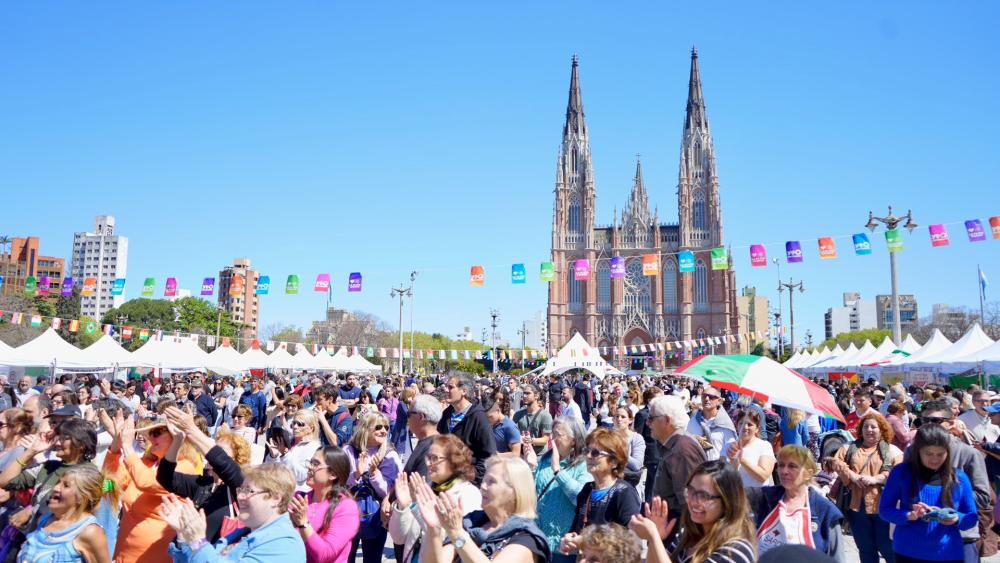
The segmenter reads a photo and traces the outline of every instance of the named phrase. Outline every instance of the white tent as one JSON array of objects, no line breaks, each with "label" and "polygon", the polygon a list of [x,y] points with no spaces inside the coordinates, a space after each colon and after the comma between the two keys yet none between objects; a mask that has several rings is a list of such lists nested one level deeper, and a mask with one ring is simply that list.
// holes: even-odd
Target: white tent
[{"label": "white tent", "polygon": [[589,345],[578,332],[561,348],[555,356],[548,359],[544,365],[542,375],[559,374],[572,369],[583,369],[591,372],[600,379],[609,373],[616,375],[626,375],[619,370],[610,365],[602,358],[597,349]]},{"label": "white tent", "polygon": [[862,366],[878,364],[891,358],[894,352],[897,348],[895,344],[890,337],[886,336],[878,347],[872,352],[866,356],[858,356],[851,365],[854,366]]},{"label": "white tent", "polygon": [[344,358],[343,354],[337,355],[331,355],[322,347],[314,357],[314,361],[315,369],[321,371],[326,371],[341,370],[345,368],[343,366]]},{"label": "white tent", "polygon": [[254,342],[250,349],[246,350],[242,355],[242,358],[248,369],[252,368],[257,369],[263,369],[270,366],[270,362],[267,354],[262,350],[260,348],[258,343]]},{"label": "white tent", "polygon": [[1000,363],[1000,339],[993,344],[980,350],[958,358],[953,361],[953,365],[966,369],[976,367],[980,362],[984,363],[984,370],[996,369],[997,364]]},{"label": "white tent", "polygon": [[319,355],[315,356],[309,352],[305,345],[301,343],[296,343],[294,356],[292,356],[292,364],[291,369],[299,371],[303,370],[310,371],[317,370]]},{"label": "white tent", "polygon": [[155,366],[167,371],[189,371],[197,369],[205,369],[209,361],[208,355],[196,344],[188,338],[179,339],[172,337],[166,337],[162,340],[158,339],[151,339],[132,354],[132,360],[143,365]]},{"label": "white tent", "polygon": [[348,356],[347,362],[349,370],[357,372],[381,372],[382,368],[378,365],[371,362],[359,354]]},{"label": "white tent", "polygon": [[920,361],[924,358],[935,355],[946,349],[952,345],[951,341],[947,339],[939,329],[935,329],[931,336],[922,347],[912,353],[907,357],[897,357],[890,361],[890,365],[901,365],[913,363]]},{"label": "white tent", "polygon": [[136,367],[149,365],[135,360],[132,354],[121,346],[109,335],[105,334],[95,342],[81,351],[79,363],[88,367],[108,367],[112,366],[127,367]]},{"label": "white tent", "polygon": [[268,355],[269,367],[275,369],[293,369],[295,362],[294,357],[288,352],[286,348],[280,346]]},{"label": "white tent", "polygon": [[963,336],[948,348],[936,354],[924,357],[914,362],[908,362],[917,365],[937,365],[941,367],[945,367],[959,358],[973,354],[988,347],[995,342],[985,334],[977,323],[972,326]]},{"label": "white tent", "polygon": [[809,356],[804,350],[798,350],[787,360],[782,364],[790,368],[795,368],[803,360],[803,356]]},{"label": "white tent", "polygon": [[230,346],[223,345],[215,348],[212,352],[208,354],[206,368],[214,372],[224,375],[233,375],[246,369],[246,365],[242,355]]},{"label": "white tent", "polygon": [[915,340],[911,334],[908,334],[903,343],[899,348],[901,350],[906,353],[911,355],[920,349],[921,345]]},{"label": "white tent", "polygon": [[[821,362],[819,362],[811,366],[813,369],[827,369],[840,367],[851,360],[858,355],[859,350],[852,341],[846,350],[844,350],[842,354],[835,355]],[[866,346],[871,346],[870,341],[866,341]],[[872,347],[868,352],[874,351],[874,347]]]},{"label": "white tent", "polygon": [[21,366],[49,366],[55,363],[59,367],[81,367],[82,350],[63,340],[55,330],[50,327],[44,331],[41,335],[3,355],[2,363],[6,365]]}]

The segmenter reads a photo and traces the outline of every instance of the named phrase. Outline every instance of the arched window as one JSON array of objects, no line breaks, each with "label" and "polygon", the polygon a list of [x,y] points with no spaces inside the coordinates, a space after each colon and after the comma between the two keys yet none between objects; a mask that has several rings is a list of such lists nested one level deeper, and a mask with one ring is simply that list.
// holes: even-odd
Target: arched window
[{"label": "arched window", "polygon": [[706,229],[707,227],[705,194],[703,190],[697,190],[694,192],[692,209],[693,219],[693,227],[696,229]]},{"label": "arched window", "polygon": [[704,329],[699,329],[697,333],[697,338],[700,339],[704,339],[706,335],[706,333]]},{"label": "arched window", "polygon": [[627,261],[626,268],[626,287],[625,300],[626,310],[637,310],[641,312],[650,312],[651,308],[651,291],[650,276],[643,275],[641,259],[635,258]]},{"label": "arched window", "polygon": [[579,281],[575,280],[575,275],[572,267],[570,266],[568,274],[569,278],[568,282],[569,294],[569,311],[572,313],[583,313],[583,281]]},{"label": "arched window", "polygon": [[610,271],[609,263],[602,261],[597,270],[597,288],[598,292],[597,301],[598,311],[602,313],[610,313],[612,298]]},{"label": "arched window", "polygon": [[694,286],[694,304],[696,312],[704,312],[708,311],[708,272],[706,264],[701,258],[696,263]]},{"label": "arched window", "polygon": [[569,211],[569,230],[572,232],[579,232],[582,228],[582,212],[579,197],[574,195],[570,202]]},{"label": "arched window", "polygon": [[662,275],[663,279],[663,291],[664,309],[666,313],[675,313],[678,309],[677,284],[677,265],[670,259],[664,261],[663,271]]}]

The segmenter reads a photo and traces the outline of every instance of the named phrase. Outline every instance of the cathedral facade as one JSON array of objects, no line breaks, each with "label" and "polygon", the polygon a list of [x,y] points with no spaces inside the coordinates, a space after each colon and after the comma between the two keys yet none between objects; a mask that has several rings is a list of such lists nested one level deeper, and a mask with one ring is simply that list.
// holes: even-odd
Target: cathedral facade
[{"label": "cathedral facade", "polygon": [[[734,353],[737,344],[729,342],[738,327],[735,280],[731,257],[727,269],[711,269],[710,249],[724,246],[722,217],[714,145],[703,99],[697,51],[692,50],[687,106],[682,133],[677,190],[678,224],[660,223],[657,211],[651,211],[643,178],[641,161],[637,161],[631,194],[619,217],[617,207],[610,226],[598,226],[595,221],[596,189],[587,127],[584,116],[578,59],[573,57],[568,103],[556,175],[551,257],[557,276],[549,286],[548,311],[549,349],[557,350],[578,332],[592,345],[620,352],[623,347],[721,337],[723,344],[714,348],[715,353]],[[677,253],[686,250],[695,254],[695,272],[679,272]],[[577,259],[589,259],[590,279],[575,280],[574,264]],[[644,275],[642,257],[651,253],[658,256],[656,275]],[[611,277],[611,257],[624,259],[624,276]],[[627,363],[620,353],[608,353],[606,358],[623,367]]]}]

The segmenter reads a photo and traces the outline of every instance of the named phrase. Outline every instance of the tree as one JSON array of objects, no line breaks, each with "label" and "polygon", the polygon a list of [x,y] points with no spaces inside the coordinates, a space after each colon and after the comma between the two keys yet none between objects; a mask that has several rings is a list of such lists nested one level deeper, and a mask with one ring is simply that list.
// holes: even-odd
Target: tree
[{"label": "tree", "polygon": [[[103,334],[100,325],[97,325],[98,329],[93,334],[87,334],[84,329],[87,324],[96,320],[88,316],[81,316],[79,320],[80,322],[79,330],[75,333],[67,333],[75,336],[73,344],[75,344],[81,348],[85,348],[98,340]],[[65,322],[64,324],[63,329],[67,329]]]},{"label": "tree", "polygon": [[294,325],[283,325],[277,323],[268,326],[262,334],[264,340],[283,342],[302,343],[305,341],[302,329]]},{"label": "tree", "polygon": [[[106,324],[118,324],[118,316],[128,317],[124,324],[138,328],[158,329],[166,331],[178,331],[196,334],[215,335],[218,322],[220,336],[235,337],[239,328],[225,311],[221,311],[205,300],[193,297],[186,297],[175,301],[147,299],[143,298],[127,301],[121,307],[112,309],[103,316],[102,322]],[[134,349],[141,345],[141,341],[135,338],[127,348]]]},{"label": "tree", "polygon": [[840,333],[833,338],[825,340],[816,347],[819,348],[827,347],[832,349],[839,344],[846,349],[852,342],[857,347],[863,346],[865,342],[870,340],[875,346],[879,345],[886,337],[892,338],[892,331],[884,329],[866,329],[863,330]]}]

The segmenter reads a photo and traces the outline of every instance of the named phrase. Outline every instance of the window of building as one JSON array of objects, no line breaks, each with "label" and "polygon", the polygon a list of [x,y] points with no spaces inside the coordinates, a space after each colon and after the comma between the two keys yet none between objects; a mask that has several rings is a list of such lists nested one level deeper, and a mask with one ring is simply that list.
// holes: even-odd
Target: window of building
[{"label": "window of building", "polygon": [[568,268],[569,272],[568,273],[569,280],[568,284],[569,290],[569,310],[573,313],[581,313],[583,310],[583,281],[579,281],[575,280],[575,276],[572,268]]},{"label": "window of building", "polygon": [[677,266],[672,260],[668,259],[664,261],[663,272],[663,292],[664,308],[665,312],[670,313],[677,312],[678,308],[677,283]]},{"label": "window of building", "polygon": [[708,271],[704,260],[699,259],[696,263],[694,290],[694,304],[696,312],[706,312],[708,309]]},{"label": "window of building", "polygon": [[578,196],[574,195],[571,200],[569,208],[569,230],[579,232],[582,228],[582,215],[581,204]]},{"label": "window of building", "polygon": [[612,292],[611,287],[612,281],[610,277],[610,268],[608,262],[602,262],[597,271],[598,297],[598,311],[604,313],[609,313],[611,310]]},{"label": "window of building", "polygon": [[707,227],[705,194],[703,190],[695,190],[693,198],[693,205],[692,209],[693,217],[693,227],[696,229],[706,229]]}]

